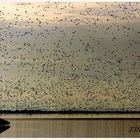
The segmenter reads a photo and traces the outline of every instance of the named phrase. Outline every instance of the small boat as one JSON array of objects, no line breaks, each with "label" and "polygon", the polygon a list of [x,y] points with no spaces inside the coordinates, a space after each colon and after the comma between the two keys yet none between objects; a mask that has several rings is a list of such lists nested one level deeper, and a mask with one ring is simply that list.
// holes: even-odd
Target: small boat
[{"label": "small boat", "polygon": [[1,133],[10,128],[10,122],[9,122],[6,120],[0,118],[0,133]]},{"label": "small boat", "polygon": [[3,125],[9,125],[11,123],[6,120],[0,118],[0,126]]}]

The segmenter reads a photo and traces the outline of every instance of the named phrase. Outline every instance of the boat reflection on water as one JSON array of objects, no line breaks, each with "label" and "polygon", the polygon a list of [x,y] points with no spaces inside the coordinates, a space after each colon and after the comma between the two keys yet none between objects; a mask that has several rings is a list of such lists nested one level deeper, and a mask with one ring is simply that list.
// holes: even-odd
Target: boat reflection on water
[{"label": "boat reflection on water", "polygon": [[0,119],[0,133],[1,133],[10,128],[10,122],[7,121],[3,119]]}]

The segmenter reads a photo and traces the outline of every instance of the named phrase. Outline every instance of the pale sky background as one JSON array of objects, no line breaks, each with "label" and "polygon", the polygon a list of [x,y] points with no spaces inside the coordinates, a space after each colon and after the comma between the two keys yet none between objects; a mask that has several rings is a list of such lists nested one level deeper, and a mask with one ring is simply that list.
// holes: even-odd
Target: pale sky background
[{"label": "pale sky background", "polygon": [[45,3],[17,4],[1,4],[0,7],[0,110],[35,110],[35,109],[52,111],[69,110],[107,111],[140,111],[140,70],[140,27],[140,3],[61,3],[57,4],[56,3]]},{"label": "pale sky background", "polygon": [[5,3],[20,2],[28,2],[26,3],[31,2],[44,2],[48,1],[53,2],[140,2],[140,0],[0,0],[1,3]]},{"label": "pale sky background", "polygon": [[[58,2],[83,2],[81,1],[86,2],[87,2],[87,1],[87,0],[4,0],[0,0],[0,2],[4,3],[8,3],[11,2],[9,3],[14,2],[28,2],[26,3],[31,2],[46,2],[47,1],[56,2],[60,1]],[[89,2],[93,2],[95,0],[88,0],[88,1]]]}]

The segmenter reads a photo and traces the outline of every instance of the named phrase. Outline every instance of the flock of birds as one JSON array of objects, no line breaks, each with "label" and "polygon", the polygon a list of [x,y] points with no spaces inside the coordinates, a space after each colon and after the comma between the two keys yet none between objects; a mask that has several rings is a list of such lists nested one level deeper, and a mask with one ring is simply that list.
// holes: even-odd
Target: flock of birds
[{"label": "flock of birds", "polygon": [[32,110],[55,111],[71,111],[140,111],[139,101],[140,99],[140,43],[140,3],[71,3],[49,2],[43,3],[31,3],[1,4],[0,7],[0,110]]}]

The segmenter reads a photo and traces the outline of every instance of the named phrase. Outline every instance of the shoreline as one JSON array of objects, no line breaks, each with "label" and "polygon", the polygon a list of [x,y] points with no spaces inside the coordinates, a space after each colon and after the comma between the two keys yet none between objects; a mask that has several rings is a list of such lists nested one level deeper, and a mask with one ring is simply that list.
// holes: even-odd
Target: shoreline
[{"label": "shoreline", "polygon": [[36,120],[41,119],[140,119],[140,113],[134,114],[136,113],[132,114],[127,114],[129,113],[125,114],[126,113],[122,114],[117,114],[113,113],[109,114],[108,113],[104,114],[94,114],[96,113],[90,114],[80,114],[82,113],[76,114],[61,114],[63,113],[59,114],[58,113],[54,114],[50,114],[52,113],[46,114],[48,113],[44,114],[23,114],[19,113],[21,114],[16,113],[14,114],[6,113],[2,113],[1,115],[0,113],[0,118],[8,119],[12,119],[12,120],[16,119],[16,120],[20,119],[19,120],[23,119],[27,120],[25,119],[38,119]]}]

